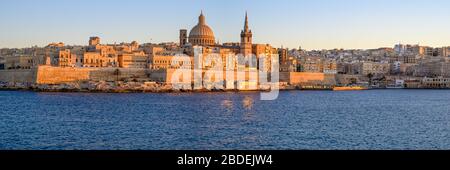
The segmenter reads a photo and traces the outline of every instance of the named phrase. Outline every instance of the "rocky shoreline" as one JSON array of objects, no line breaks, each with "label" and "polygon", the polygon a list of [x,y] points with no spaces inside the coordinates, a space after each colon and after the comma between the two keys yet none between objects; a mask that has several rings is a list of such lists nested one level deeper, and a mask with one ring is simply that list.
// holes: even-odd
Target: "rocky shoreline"
[{"label": "rocky shoreline", "polygon": [[[166,83],[146,82],[127,82],[119,81],[115,82],[97,81],[86,81],[82,82],[72,82],[60,84],[47,84],[25,83],[0,82],[0,90],[24,90],[40,92],[70,92],[109,93],[160,93],[183,92],[232,92],[232,91],[236,92],[240,90],[238,90],[211,89],[211,90],[206,89],[194,90],[180,90],[174,89],[172,85]],[[255,90],[258,91],[267,91],[265,90]]]}]

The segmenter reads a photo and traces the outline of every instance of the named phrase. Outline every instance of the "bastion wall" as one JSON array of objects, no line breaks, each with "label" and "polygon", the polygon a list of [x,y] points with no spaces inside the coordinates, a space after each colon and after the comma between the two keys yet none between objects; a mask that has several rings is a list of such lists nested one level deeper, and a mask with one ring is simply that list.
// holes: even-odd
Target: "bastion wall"
[{"label": "bastion wall", "polygon": [[336,75],[334,74],[317,73],[307,72],[280,72],[280,82],[286,82],[292,85],[335,85],[336,83]]},{"label": "bastion wall", "polygon": [[148,78],[146,69],[137,69],[105,68],[82,68],[60,67],[40,66],[32,69],[16,70],[0,70],[0,81],[3,82],[26,83],[51,84],[58,84],[67,82],[90,81],[120,81],[139,80]]}]

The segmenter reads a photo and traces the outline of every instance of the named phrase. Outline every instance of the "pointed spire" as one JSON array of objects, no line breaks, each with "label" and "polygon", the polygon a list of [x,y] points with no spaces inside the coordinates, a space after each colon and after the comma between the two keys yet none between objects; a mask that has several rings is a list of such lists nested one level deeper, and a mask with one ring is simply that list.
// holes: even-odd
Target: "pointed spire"
[{"label": "pointed spire", "polygon": [[249,29],[248,24],[248,17],[247,12],[246,10],[245,19],[244,32],[248,32]]}]

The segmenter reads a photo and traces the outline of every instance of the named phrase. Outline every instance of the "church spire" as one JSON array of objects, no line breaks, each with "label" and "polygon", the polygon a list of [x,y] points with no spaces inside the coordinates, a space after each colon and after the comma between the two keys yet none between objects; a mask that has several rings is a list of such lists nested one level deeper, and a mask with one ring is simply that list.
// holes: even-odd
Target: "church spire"
[{"label": "church spire", "polygon": [[245,23],[244,28],[241,33],[240,51],[244,56],[248,56],[248,55],[252,54],[252,33],[250,29],[249,30],[248,21],[248,16],[246,11],[245,19]]},{"label": "church spire", "polygon": [[248,17],[247,12],[246,10],[245,19],[244,32],[248,32],[249,31],[248,22]]}]

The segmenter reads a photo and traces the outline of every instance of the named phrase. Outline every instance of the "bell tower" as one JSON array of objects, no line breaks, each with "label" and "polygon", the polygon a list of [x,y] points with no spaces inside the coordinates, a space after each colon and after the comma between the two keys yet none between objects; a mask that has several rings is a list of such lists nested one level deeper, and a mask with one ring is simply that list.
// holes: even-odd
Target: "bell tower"
[{"label": "bell tower", "polygon": [[245,20],[244,28],[241,32],[240,53],[243,54],[245,56],[251,55],[252,53],[252,33],[250,29],[249,30],[248,22],[248,18],[247,13],[246,11]]},{"label": "bell tower", "polygon": [[180,46],[184,46],[187,42],[187,30],[185,29],[181,29],[180,32],[179,39],[180,43],[179,41]]}]

